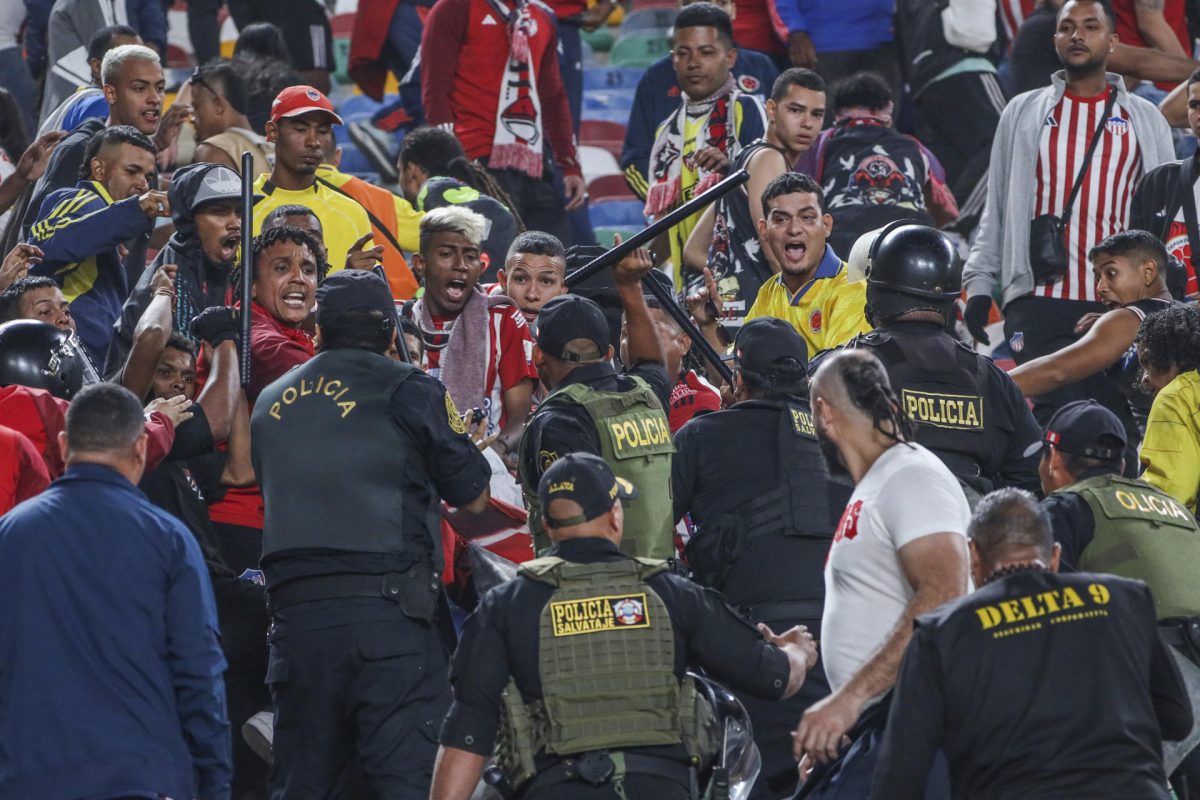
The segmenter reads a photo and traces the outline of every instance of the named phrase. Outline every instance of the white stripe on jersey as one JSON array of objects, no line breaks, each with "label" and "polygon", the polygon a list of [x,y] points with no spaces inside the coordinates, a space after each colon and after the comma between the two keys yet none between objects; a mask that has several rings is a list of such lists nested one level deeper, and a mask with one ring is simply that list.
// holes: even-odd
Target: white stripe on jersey
[{"label": "white stripe on jersey", "polygon": [[[1096,301],[1096,293],[1087,256],[1088,251],[1109,235],[1127,229],[1132,191],[1142,172],[1140,149],[1127,110],[1117,103],[1110,114],[1072,210],[1066,231],[1067,271],[1062,281],[1051,286],[1039,286],[1034,290],[1037,296],[1061,299]],[[1040,135],[1034,215],[1061,214],[1104,107],[1104,97],[1084,100],[1065,95],[1045,119]]]}]

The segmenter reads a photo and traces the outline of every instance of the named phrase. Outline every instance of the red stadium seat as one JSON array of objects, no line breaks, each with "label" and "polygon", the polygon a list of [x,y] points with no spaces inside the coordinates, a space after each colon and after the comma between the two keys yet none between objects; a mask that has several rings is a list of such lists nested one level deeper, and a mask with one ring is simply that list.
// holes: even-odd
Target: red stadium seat
[{"label": "red stadium seat", "polygon": [[623,175],[605,175],[592,180],[587,187],[590,200],[613,199],[636,199],[636,195],[629,188]]},{"label": "red stadium seat", "polygon": [[620,123],[604,120],[594,120],[588,119],[581,122],[579,134],[580,143],[590,144],[618,140],[623,142],[626,134],[626,127]]}]

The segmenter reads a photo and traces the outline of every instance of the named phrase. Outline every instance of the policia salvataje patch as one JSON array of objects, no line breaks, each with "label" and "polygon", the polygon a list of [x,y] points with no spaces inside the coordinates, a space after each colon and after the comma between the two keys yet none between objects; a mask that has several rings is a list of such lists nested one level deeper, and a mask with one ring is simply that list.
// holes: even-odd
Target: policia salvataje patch
[{"label": "policia salvataje patch", "polygon": [[603,596],[560,601],[549,603],[553,636],[558,637],[597,633],[608,631],[651,627],[645,592],[627,595]]}]

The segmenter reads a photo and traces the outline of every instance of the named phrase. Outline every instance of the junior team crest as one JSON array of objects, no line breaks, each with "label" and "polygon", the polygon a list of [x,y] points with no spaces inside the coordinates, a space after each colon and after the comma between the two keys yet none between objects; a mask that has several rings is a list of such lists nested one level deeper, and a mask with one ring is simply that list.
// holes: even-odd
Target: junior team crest
[{"label": "junior team crest", "polygon": [[1118,117],[1110,117],[1105,123],[1105,128],[1112,136],[1125,136],[1129,129],[1129,124],[1125,119]]},{"label": "junior team crest", "polygon": [[1010,337],[1009,346],[1013,353],[1018,353],[1022,351],[1024,346],[1024,341],[1023,332],[1017,331]]}]

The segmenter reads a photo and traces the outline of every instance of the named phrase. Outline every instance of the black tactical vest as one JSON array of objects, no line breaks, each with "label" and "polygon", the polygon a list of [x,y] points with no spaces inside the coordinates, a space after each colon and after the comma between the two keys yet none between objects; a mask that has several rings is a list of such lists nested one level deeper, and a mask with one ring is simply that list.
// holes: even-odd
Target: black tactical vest
[{"label": "black tactical vest", "polygon": [[[438,540],[436,494],[431,508],[407,508],[408,514],[427,520],[427,531],[405,531],[403,523],[407,501],[400,488],[400,476],[424,463],[388,413],[388,400],[402,382],[418,372],[415,367],[360,349],[338,349],[324,352],[273,382],[256,400],[252,422],[254,462],[265,505],[263,555],[304,548],[328,548],[342,551],[405,554],[407,537],[428,537],[431,544]],[[440,410],[413,409],[413,414],[436,413]]]},{"label": "black tactical vest", "polygon": [[982,494],[994,489],[1002,465],[994,462],[989,415],[996,412],[988,396],[988,369],[986,360],[949,335],[928,335],[885,327],[854,339],[847,346],[871,349],[884,365],[903,410],[917,424],[916,441],[936,454],[960,481]]},{"label": "black tactical vest", "polygon": [[[756,539],[786,537],[813,540],[818,550],[826,550],[838,521],[830,505],[829,476],[824,468],[810,409],[801,399],[748,401],[737,405],[742,408],[753,405],[780,409],[777,431],[778,481],[775,487],[733,510],[705,520],[688,544],[687,555],[698,582],[721,590],[730,567],[741,556],[746,544]],[[821,599],[823,586],[807,587],[797,585],[795,593],[780,599]]]}]

